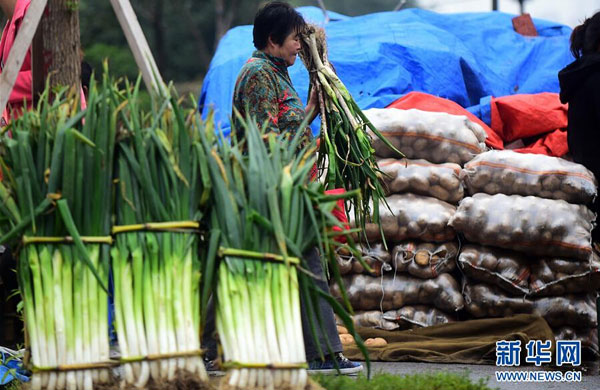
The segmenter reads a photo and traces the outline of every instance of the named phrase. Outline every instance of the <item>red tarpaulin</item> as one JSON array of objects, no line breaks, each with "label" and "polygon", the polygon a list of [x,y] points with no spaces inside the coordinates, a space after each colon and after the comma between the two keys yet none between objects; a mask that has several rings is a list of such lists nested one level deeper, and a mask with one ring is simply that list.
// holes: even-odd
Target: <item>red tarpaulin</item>
[{"label": "red tarpaulin", "polygon": [[515,150],[524,153],[534,153],[560,157],[568,152],[566,133],[567,121],[567,106],[560,103],[557,93],[544,93],[528,95],[514,95],[491,99],[491,127],[487,125],[476,116],[453,101],[420,92],[411,92],[388,106],[388,108],[409,109],[413,108],[425,111],[444,112],[456,115],[465,115],[472,121],[482,126],[488,135],[486,144],[493,149],[504,149],[505,145],[521,139],[526,146]]}]

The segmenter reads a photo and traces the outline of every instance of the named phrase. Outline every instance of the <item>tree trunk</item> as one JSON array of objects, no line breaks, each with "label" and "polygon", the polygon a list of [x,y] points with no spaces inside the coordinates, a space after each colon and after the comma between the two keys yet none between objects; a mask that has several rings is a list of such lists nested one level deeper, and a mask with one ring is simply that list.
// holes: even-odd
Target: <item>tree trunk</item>
[{"label": "tree trunk", "polygon": [[192,9],[194,5],[193,1],[177,0],[176,1],[177,6],[182,10],[183,16],[185,19],[186,27],[189,31],[192,37],[193,37],[192,42],[196,47],[198,54],[199,61],[205,69],[208,69],[212,54],[199,27],[199,23],[192,17]]},{"label": "tree trunk", "polygon": [[215,0],[215,14],[216,18],[215,23],[215,40],[214,49],[216,49],[220,40],[231,27],[234,18],[238,7],[238,0],[232,0],[228,5],[226,0]]},{"label": "tree trunk", "polygon": [[167,56],[165,50],[165,32],[163,24],[163,17],[164,13],[163,0],[156,0],[154,10],[152,25],[153,25],[156,54],[157,65],[162,74],[167,74]]},{"label": "tree trunk", "polygon": [[50,76],[50,87],[69,86],[79,86],[81,70],[80,45],[79,6],[79,0],[48,0],[48,5],[39,25],[36,39],[34,43],[33,58],[34,65],[33,69],[34,85],[40,85],[40,81],[45,82],[46,78]]}]

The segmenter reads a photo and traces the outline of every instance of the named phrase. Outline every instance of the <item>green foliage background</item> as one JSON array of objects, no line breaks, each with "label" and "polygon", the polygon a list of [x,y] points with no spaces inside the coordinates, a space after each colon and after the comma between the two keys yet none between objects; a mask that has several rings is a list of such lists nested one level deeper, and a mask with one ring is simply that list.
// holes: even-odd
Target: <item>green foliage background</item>
[{"label": "green foliage background", "polygon": [[[165,80],[173,80],[177,82],[200,81],[207,70],[216,46],[217,17],[216,10],[221,3],[225,19],[231,18],[230,27],[241,25],[252,24],[255,12],[267,1],[257,0],[130,0],[133,6]],[[116,75],[124,75],[134,79],[138,72],[135,62],[110,4],[109,0],[80,0],[80,19],[82,48],[85,54],[85,59],[96,71],[101,69],[102,59],[109,58],[111,72]],[[398,0],[323,0],[326,9],[352,16],[379,11],[391,11],[399,4]],[[289,3],[296,6],[318,6],[317,0],[293,0]],[[416,5],[416,0],[409,0],[404,4],[404,8]]]}]

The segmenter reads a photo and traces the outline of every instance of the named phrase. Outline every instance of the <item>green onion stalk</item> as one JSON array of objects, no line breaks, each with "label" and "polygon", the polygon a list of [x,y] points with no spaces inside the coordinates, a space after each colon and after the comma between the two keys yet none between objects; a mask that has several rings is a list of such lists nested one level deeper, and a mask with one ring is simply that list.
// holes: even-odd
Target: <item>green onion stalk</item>
[{"label": "green onion stalk", "polygon": [[200,256],[200,236],[197,230],[182,229],[175,221],[201,221],[202,209],[207,199],[203,189],[207,185],[200,173],[201,150],[197,138],[199,121],[195,120],[196,113],[186,115],[175,98],[167,98],[154,101],[152,111],[146,113],[139,105],[139,78],[137,83],[126,88],[127,104],[123,110],[124,129],[119,136],[117,164],[116,221],[120,227],[138,224],[162,223],[163,232],[147,229],[116,233],[116,244],[112,249],[112,263],[115,287],[115,323],[124,369],[126,384],[142,388],[152,381],[159,386],[166,381],[187,379],[202,382],[208,380],[201,356],[200,335],[200,281],[203,263]]},{"label": "green onion stalk", "polygon": [[[207,132],[200,133],[212,184],[210,202],[213,206],[210,217],[213,238],[218,244],[220,261],[217,266],[216,287],[217,303],[216,324],[224,354],[225,367],[229,369],[220,387],[226,389],[272,389],[277,388],[304,389],[308,383],[300,305],[301,295],[310,319],[312,337],[317,338],[316,331],[322,324],[317,308],[319,296],[326,297],[345,321],[351,331],[355,333],[348,312],[327,294],[316,287],[314,277],[326,277],[308,273],[303,254],[317,245],[331,266],[336,267],[333,248],[340,244],[333,241],[332,227],[340,224],[331,213],[337,198],[325,195],[322,185],[309,179],[316,149],[314,143],[301,147],[303,139],[300,134],[292,138],[273,134],[262,134],[253,121],[240,119],[246,135],[245,141],[229,140]],[[341,197],[350,197],[356,194],[348,193]],[[356,253],[353,242],[349,248]],[[363,341],[356,335],[361,347]]]},{"label": "green onion stalk", "polygon": [[366,222],[372,218],[373,222],[379,223],[379,203],[385,200],[385,193],[381,180],[383,174],[377,163],[371,141],[371,133],[380,139],[400,157],[405,157],[368,120],[334,70],[328,59],[325,32],[321,27],[309,25],[303,37],[300,55],[310,74],[310,88],[317,91],[321,121],[318,171],[322,173],[325,184],[328,189],[343,188],[347,190],[360,189],[360,196],[347,203],[346,211],[349,215],[352,209],[354,215],[350,216],[358,226],[364,230]]},{"label": "green onion stalk", "polygon": [[115,132],[115,87],[105,75],[101,86],[91,83],[87,110],[80,110],[78,93],[57,92],[51,99],[47,88],[36,107],[9,124],[12,138],[6,132],[1,139],[2,148],[0,160],[4,179],[0,184],[2,224],[2,242],[10,244],[19,250],[17,271],[20,291],[23,302],[27,346],[30,352],[30,362],[34,369],[31,384],[31,389],[92,389],[94,385],[111,382],[110,372],[106,369],[68,370],[75,365],[90,364],[109,361],[108,300],[107,294],[109,249],[106,244],[84,244],[82,236],[108,236],[110,232],[112,157]]}]

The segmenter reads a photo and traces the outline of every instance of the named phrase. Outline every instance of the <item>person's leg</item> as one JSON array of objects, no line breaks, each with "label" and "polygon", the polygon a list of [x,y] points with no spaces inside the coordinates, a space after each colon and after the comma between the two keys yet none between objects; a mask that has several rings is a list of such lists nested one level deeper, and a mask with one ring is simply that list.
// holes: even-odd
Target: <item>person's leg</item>
[{"label": "person's leg", "polygon": [[[316,331],[322,351],[326,356],[328,353],[327,342],[327,338],[334,353],[342,352],[343,348],[337,330],[334,314],[330,305],[323,299],[319,299],[319,304],[317,308],[319,311],[323,321],[323,329],[321,330],[318,325]],[[311,361],[319,358],[319,353],[312,334],[309,321],[304,302],[301,299],[302,323],[305,348],[307,361]],[[305,254],[308,270],[315,275],[323,277],[315,280],[316,285],[323,291],[329,291],[328,283],[324,280],[323,269],[318,248],[314,248]]]},{"label": "person's leg", "polygon": [[217,359],[218,355],[216,336],[215,312],[214,297],[215,296],[211,296],[208,301],[207,310],[204,328],[202,334],[201,345],[204,351],[204,359],[207,361],[213,361]]},{"label": "person's leg", "polygon": [[215,297],[213,294],[209,299],[207,306],[207,311],[201,342],[201,346],[204,352],[203,358],[205,367],[209,375],[214,376],[224,375],[224,373],[221,369],[218,359],[218,353],[216,323],[215,321],[216,317]]},{"label": "person's leg", "polygon": [[[325,374],[337,374],[334,361],[336,361],[341,374],[355,374],[363,369],[361,364],[350,361],[342,355],[343,348],[338,334],[333,310],[329,304],[323,299],[319,299],[318,309],[322,318],[323,327],[322,329],[317,325],[316,331],[320,346],[326,359],[321,361],[315,341],[310,329],[310,324],[304,303],[301,299],[301,314],[306,355],[309,364],[309,372]],[[316,286],[327,293],[330,289],[324,275],[323,269],[319,252],[317,248],[312,248],[305,256],[308,270],[321,278],[315,280]],[[327,344],[327,340],[329,341],[333,355],[329,354],[329,350]]]}]

